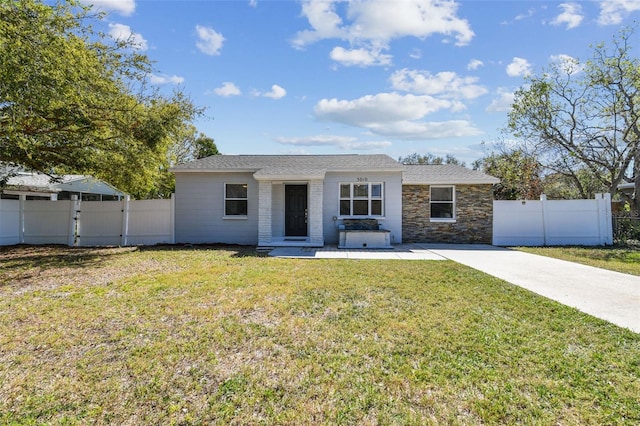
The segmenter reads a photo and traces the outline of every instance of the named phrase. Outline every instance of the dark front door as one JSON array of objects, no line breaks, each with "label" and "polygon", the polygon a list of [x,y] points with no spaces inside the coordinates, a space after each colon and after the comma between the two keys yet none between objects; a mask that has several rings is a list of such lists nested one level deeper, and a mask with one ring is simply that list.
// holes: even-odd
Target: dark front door
[{"label": "dark front door", "polygon": [[307,185],[285,185],[285,236],[307,236]]}]

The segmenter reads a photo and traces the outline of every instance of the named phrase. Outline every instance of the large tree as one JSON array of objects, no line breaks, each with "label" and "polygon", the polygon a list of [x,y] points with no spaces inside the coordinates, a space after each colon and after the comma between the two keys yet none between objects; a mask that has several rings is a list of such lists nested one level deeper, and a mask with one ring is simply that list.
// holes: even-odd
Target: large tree
[{"label": "large tree", "polygon": [[592,57],[583,63],[571,58],[552,64],[540,74],[531,76],[526,87],[516,92],[512,110],[509,116],[509,128],[514,135],[534,147],[537,156],[544,165],[553,171],[563,175],[578,188],[578,192],[584,195],[589,193],[589,189],[583,187],[585,173],[613,195],[622,182],[636,182],[636,209],[640,199],[640,60],[632,55],[631,41],[637,41],[636,28],[623,28],[610,44],[602,43],[593,47]]},{"label": "large tree", "polygon": [[138,51],[133,40],[115,40],[94,29],[103,20],[103,15],[94,13],[74,0],[49,5],[35,0],[4,0],[0,5],[0,161],[43,173],[87,173],[106,180],[134,196],[142,197],[152,192],[166,162],[168,149],[177,142],[170,136],[201,112],[191,101],[178,91],[166,97],[147,85],[148,74],[153,70],[149,59]]},{"label": "large tree", "polygon": [[161,163],[159,171],[160,175],[155,186],[149,196],[155,198],[169,198],[175,189],[175,177],[168,169],[174,165],[213,155],[220,155],[213,139],[198,131],[194,125],[188,123],[174,130],[171,136],[172,140],[177,141],[170,148],[167,153],[166,163]]},{"label": "large tree", "polygon": [[500,179],[500,183],[494,185],[494,195],[497,200],[534,200],[539,198],[543,191],[543,185],[541,176],[542,168],[537,159],[533,156],[520,149],[511,150],[505,149],[498,153],[493,153],[473,163],[473,169],[478,170]]}]

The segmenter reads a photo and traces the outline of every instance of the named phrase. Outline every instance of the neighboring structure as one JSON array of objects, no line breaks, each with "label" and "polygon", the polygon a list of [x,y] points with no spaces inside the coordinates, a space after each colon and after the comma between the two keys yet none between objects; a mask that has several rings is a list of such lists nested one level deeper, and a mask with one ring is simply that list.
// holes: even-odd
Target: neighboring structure
[{"label": "neighboring structure", "polygon": [[492,211],[492,185],[498,179],[458,166],[406,166],[385,155],[324,155],[292,156],[217,155],[179,165],[170,170],[176,175],[175,235],[177,243],[222,243],[266,246],[319,246],[338,243],[339,230],[345,219],[376,219],[383,230],[387,230],[390,243],[413,242],[474,242],[491,243]]},{"label": "neighboring structure", "polygon": [[66,175],[60,176],[53,180],[50,176],[35,172],[28,172],[16,169],[9,170],[5,167],[3,173],[12,173],[5,187],[0,189],[0,196],[4,199],[16,199],[23,198],[29,200],[68,200],[75,195],[81,200],[88,201],[98,201],[121,200],[126,194],[106,183],[90,176],[82,175]]}]

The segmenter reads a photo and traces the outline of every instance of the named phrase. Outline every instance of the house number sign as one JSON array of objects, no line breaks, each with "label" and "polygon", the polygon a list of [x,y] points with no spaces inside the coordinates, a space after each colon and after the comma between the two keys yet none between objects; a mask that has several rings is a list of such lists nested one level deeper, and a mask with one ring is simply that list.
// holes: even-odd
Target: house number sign
[{"label": "house number sign", "polygon": [[356,180],[358,182],[368,182],[368,178],[366,177],[357,177]]}]

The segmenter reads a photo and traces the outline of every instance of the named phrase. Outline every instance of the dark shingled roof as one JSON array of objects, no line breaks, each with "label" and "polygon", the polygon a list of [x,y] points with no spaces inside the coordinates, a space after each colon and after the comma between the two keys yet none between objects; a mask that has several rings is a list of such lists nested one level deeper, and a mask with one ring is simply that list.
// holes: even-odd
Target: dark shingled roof
[{"label": "dark shingled roof", "polygon": [[377,154],[375,155],[216,155],[178,165],[172,168],[171,172],[253,172],[256,179],[284,179],[307,178],[322,179],[326,172],[403,171],[403,184],[497,184],[499,180],[483,173],[455,165],[403,165],[387,155]]},{"label": "dark shingled roof", "polygon": [[327,171],[403,171],[403,166],[387,155],[216,155],[175,166],[170,170],[174,172],[197,171],[223,172],[232,171],[243,171],[256,173],[256,177],[297,176],[318,176],[322,178]]},{"label": "dark shingled roof", "polygon": [[472,170],[461,166],[449,164],[441,165],[404,165],[405,169],[403,176],[403,184],[494,184],[499,183],[499,179],[478,171]]}]

